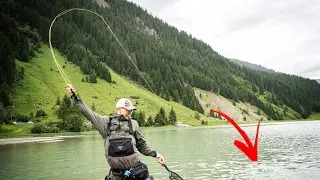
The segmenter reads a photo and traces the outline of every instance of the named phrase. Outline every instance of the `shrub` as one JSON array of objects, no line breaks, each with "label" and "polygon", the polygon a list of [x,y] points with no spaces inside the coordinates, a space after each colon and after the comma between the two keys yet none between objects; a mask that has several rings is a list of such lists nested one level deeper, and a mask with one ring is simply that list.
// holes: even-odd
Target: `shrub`
[{"label": "shrub", "polygon": [[241,109],[243,113],[248,114],[249,114],[249,111],[246,109]]},{"label": "shrub", "polygon": [[208,125],[208,121],[202,120],[201,119],[201,124],[204,125]]},{"label": "shrub", "polygon": [[135,96],[130,96],[131,99],[140,99],[140,97],[138,96],[133,95]]},{"label": "shrub", "polygon": [[194,116],[196,120],[200,120],[200,116],[198,112],[195,112],[195,116]]},{"label": "shrub", "polygon": [[31,133],[35,134],[48,133],[56,133],[60,132],[60,129],[59,128],[54,125],[56,124],[48,123],[46,125],[42,124],[35,124],[31,130]]},{"label": "shrub", "polygon": [[15,120],[16,118],[16,121],[24,122],[28,122],[30,118],[28,117],[30,116],[26,115],[17,114]]},{"label": "shrub", "polygon": [[45,126],[44,133],[59,133],[60,131],[60,129],[58,127],[54,126]]},{"label": "shrub", "polygon": [[47,116],[47,115],[43,109],[41,109],[36,112],[36,117],[38,117]]},{"label": "shrub", "polygon": [[46,128],[45,125],[41,124],[36,124],[36,126],[35,124],[31,130],[31,133],[35,134],[39,134],[44,133]]}]

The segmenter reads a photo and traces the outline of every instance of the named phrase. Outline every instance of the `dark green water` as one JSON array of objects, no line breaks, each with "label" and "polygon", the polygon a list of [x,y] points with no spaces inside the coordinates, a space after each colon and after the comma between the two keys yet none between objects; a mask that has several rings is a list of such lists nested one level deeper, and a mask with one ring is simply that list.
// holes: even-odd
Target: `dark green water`
[{"label": "dark green water", "polygon": [[[295,179],[299,180],[304,179],[320,179],[320,122],[312,122],[286,123],[274,125],[263,125],[260,127],[259,142],[259,159],[257,163],[253,163],[239,150],[232,144],[235,139],[242,139],[238,132],[232,127],[187,128],[159,129],[161,128],[144,129],[143,131],[150,146],[153,147],[165,157],[166,163],[170,169],[179,174],[185,179]],[[31,180],[35,179],[58,180],[87,180],[103,179],[108,172],[109,168],[104,157],[103,142],[102,138],[96,133],[72,139],[66,139],[60,142],[46,143],[31,143],[4,145],[0,145],[0,179],[7,180]],[[155,179],[168,179],[168,172],[156,162],[155,158],[147,157],[143,157],[143,161],[148,164],[151,173]],[[242,127],[248,134],[252,141],[256,130],[256,126]]]}]

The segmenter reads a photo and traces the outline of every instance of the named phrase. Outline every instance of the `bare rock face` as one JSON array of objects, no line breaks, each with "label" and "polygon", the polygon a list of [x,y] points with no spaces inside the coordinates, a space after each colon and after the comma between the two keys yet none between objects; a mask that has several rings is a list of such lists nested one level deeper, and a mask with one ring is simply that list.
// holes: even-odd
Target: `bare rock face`
[{"label": "bare rock face", "polygon": [[248,103],[238,102],[234,102],[234,103],[222,96],[221,95],[206,91],[195,88],[195,92],[198,99],[205,111],[205,113],[209,113],[211,109],[218,110],[222,112],[230,117],[234,120],[237,121],[241,121],[252,122],[260,120],[265,120],[268,118],[261,113],[260,115],[256,112],[258,112],[258,108]]},{"label": "bare rock face", "polygon": [[110,8],[110,5],[106,2],[103,0],[93,0],[93,2],[95,2],[101,7],[106,8]]},{"label": "bare rock face", "polygon": [[158,38],[158,36],[156,30],[152,28],[150,28],[144,24],[143,20],[138,17],[135,18],[135,19],[138,26],[138,30],[139,29],[148,35],[153,36],[157,38]]}]

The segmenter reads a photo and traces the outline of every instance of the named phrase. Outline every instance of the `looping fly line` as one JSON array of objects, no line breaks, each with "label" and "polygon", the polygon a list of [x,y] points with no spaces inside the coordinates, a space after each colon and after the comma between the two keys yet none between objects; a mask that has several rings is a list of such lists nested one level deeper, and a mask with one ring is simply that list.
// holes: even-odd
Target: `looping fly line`
[{"label": "looping fly line", "polygon": [[49,40],[50,50],[56,65],[65,82],[71,84],[71,83],[67,76],[64,72],[63,70],[56,59],[51,42],[51,33],[52,27],[58,17],[62,16],[70,12],[75,10],[78,11],[85,11],[96,15],[101,18],[101,19],[110,31],[113,36],[116,40],[132,63],[146,83],[152,92],[155,94],[155,93],[143,75],[140,71],[137,66],[134,62],[117,37],[111,29],[110,27],[102,16],[95,12],[87,9],[79,8],[74,8],[70,9],[63,11],[56,16],[53,20],[50,26],[49,33]]}]

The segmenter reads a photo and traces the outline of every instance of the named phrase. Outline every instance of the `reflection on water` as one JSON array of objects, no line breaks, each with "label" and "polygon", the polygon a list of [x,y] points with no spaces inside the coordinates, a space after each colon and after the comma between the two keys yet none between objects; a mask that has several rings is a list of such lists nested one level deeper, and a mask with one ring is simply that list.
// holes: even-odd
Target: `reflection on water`
[{"label": "reflection on water", "polygon": [[[233,127],[187,128],[162,129],[158,128],[145,129],[143,130],[149,145],[154,148],[165,157],[166,163],[169,169],[177,173],[185,179],[283,179],[320,179],[320,122],[306,122],[302,123],[293,123],[273,125],[264,125],[260,127],[259,140],[259,162],[253,163],[238,149],[232,144],[235,139],[243,139]],[[65,141],[52,143],[30,143],[0,146],[0,175],[1,179],[13,179],[17,180],[34,179],[69,179],[73,180],[90,179],[103,179],[109,170],[104,156],[103,141],[100,135],[96,134],[74,139],[66,139]],[[148,157],[143,157],[143,161],[148,164],[151,173],[155,179],[163,180],[168,178],[169,175],[165,168],[159,165],[154,158]],[[256,126],[243,127],[253,142],[255,136]]]}]

